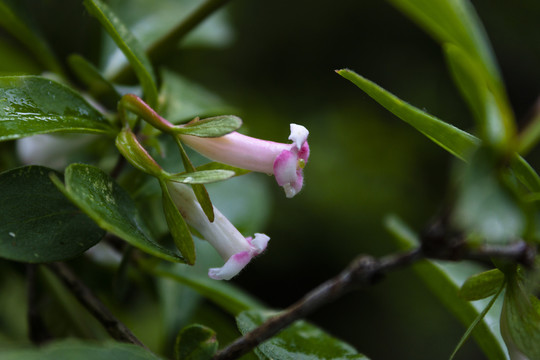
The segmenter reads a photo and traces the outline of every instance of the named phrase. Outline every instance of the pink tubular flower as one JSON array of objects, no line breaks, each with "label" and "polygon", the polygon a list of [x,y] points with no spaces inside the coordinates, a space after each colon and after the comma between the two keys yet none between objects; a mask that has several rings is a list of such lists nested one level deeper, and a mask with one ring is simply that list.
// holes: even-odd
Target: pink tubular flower
[{"label": "pink tubular flower", "polygon": [[245,238],[223,214],[219,210],[214,207],[214,221],[210,222],[198,202],[191,188],[183,184],[170,182],[168,186],[169,191],[174,202],[187,223],[197,229],[201,234],[217,251],[226,262],[222,268],[210,268],[208,274],[210,278],[218,280],[229,280],[240,272],[250,261],[254,257],[264,251],[270,238],[264,234],[256,233],[254,238],[249,237]]},{"label": "pink tubular flower", "polygon": [[303,169],[309,159],[309,146],[307,140],[309,132],[305,127],[295,124],[290,124],[291,133],[288,139],[294,142],[290,144],[279,143],[248,137],[237,132],[233,132],[221,137],[211,138],[205,138],[188,135],[180,135],[181,140],[198,152],[211,159],[227,164],[241,168],[274,175],[278,184],[284,188],[287,197],[291,198],[301,190],[303,185]]}]

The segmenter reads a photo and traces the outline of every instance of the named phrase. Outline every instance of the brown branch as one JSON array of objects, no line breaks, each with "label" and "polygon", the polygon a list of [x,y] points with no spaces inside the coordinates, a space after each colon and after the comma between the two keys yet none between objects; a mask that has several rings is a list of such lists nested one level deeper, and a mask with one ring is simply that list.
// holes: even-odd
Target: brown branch
[{"label": "brown branch", "polygon": [[68,290],[70,290],[77,299],[104,327],[109,334],[118,341],[130,343],[141,346],[146,349],[146,347],[127,327],[112,314],[109,310],[93,293],[64,263],[56,262],[47,265],[50,270],[61,280]]},{"label": "brown branch", "polygon": [[390,270],[411,264],[422,258],[421,250],[417,249],[408,252],[384,257],[378,260],[366,255],[359,256],[343,271],[337,276],[325,282],[310,292],[297,302],[279,314],[269,319],[259,327],[239,338],[214,356],[213,360],[224,360],[235,359],[245,354],[264,341],[275,335],[299,319],[304,317],[323,305],[340,297],[352,290],[364,288],[376,282],[385,273]]},{"label": "brown branch", "polygon": [[514,261],[528,267],[532,267],[536,253],[536,248],[522,241],[504,246],[482,246],[470,249],[463,241],[447,243],[453,245],[436,252],[424,243],[419,248],[407,252],[390,255],[377,259],[364,255],[359,256],[343,271],[337,276],[322,284],[310,292],[297,302],[286,309],[279,314],[269,319],[260,326],[239,338],[214,356],[212,360],[228,360],[235,359],[247,353],[260,344],[278,333],[296,321],[306,316],[323,305],[328,303],[342,296],[348,292],[368,287],[376,282],[385,274],[390,271],[408,266],[422,259],[433,258],[452,261],[467,260],[483,261],[494,258]]}]

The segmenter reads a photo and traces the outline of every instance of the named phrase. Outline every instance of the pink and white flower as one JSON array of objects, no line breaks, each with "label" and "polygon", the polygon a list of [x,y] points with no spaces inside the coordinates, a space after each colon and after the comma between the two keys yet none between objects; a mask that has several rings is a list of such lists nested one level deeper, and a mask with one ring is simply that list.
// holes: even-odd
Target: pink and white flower
[{"label": "pink and white flower", "polygon": [[198,152],[211,159],[230,165],[245,169],[274,175],[278,184],[284,188],[287,197],[291,198],[301,190],[303,185],[303,170],[308,160],[310,151],[307,139],[309,132],[303,125],[290,124],[291,133],[288,139],[294,142],[290,144],[273,142],[250,137],[236,132],[230,133],[221,137],[211,138],[206,138],[187,135],[180,135],[181,140]]},{"label": "pink and white flower", "polygon": [[210,222],[202,209],[193,192],[189,186],[179,183],[169,182],[168,187],[169,191],[174,202],[187,223],[199,231],[204,238],[213,246],[225,261],[225,265],[220,268],[210,268],[208,274],[210,278],[218,280],[229,280],[236,275],[250,262],[252,258],[262,253],[266,248],[270,238],[264,234],[256,233],[254,237],[245,238],[223,214],[219,210],[214,207],[214,221]]}]

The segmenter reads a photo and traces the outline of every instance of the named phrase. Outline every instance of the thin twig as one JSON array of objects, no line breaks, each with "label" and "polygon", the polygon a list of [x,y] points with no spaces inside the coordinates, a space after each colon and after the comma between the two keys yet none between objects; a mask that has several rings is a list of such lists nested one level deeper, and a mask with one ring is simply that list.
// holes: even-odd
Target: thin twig
[{"label": "thin twig", "polygon": [[125,325],[112,314],[109,310],[93,293],[65,264],[57,262],[48,264],[49,269],[61,280],[68,290],[70,290],[77,299],[104,327],[111,336],[118,341],[130,343],[141,346],[146,349],[146,347]]},{"label": "thin twig", "polygon": [[529,245],[523,240],[506,246],[483,246],[475,248],[469,248],[465,244],[438,252],[426,251],[424,246],[407,252],[390,255],[377,259],[364,255],[358,257],[343,271],[337,276],[322,284],[310,292],[297,302],[277,315],[271,318],[255,329],[239,338],[214,356],[212,360],[228,360],[235,359],[247,353],[260,344],[320,307],[342,296],[350,291],[365,288],[376,282],[385,274],[390,271],[408,266],[422,259],[433,258],[452,261],[467,260],[488,260],[494,258],[509,260],[522,264],[527,267],[532,267],[536,253],[536,248]]},{"label": "thin twig", "polygon": [[343,271],[337,276],[325,282],[310,292],[297,302],[279,314],[269,319],[259,327],[239,338],[214,356],[213,360],[235,359],[245,354],[264,341],[275,335],[299,319],[304,317],[323,305],[340,297],[350,291],[368,286],[380,279],[383,274],[390,270],[411,264],[422,258],[422,254],[419,249],[407,252],[388,256],[377,260],[369,256],[362,255],[357,258]]}]

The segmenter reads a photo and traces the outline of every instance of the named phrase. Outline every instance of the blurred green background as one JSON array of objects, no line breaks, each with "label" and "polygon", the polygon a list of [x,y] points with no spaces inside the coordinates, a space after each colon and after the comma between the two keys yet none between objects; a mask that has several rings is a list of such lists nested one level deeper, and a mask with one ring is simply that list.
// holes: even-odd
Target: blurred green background
[{"label": "blurred green background", "polygon": [[[439,46],[415,25],[385,1],[336,0],[332,2],[276,1],[272,2],[233,0],[224,10],[232,29],[221,46],[211,47],[187,43],[163,60],[163,65],[218,95],[241,116],[250,135],[281,141],[287,140],[290,122],[305,125],[310,131],[311,158],[305,170],[305,187],[296,198],[286,199],[273,179],[260,174],[247,175],[269,185],[271,209],[265,226],[257,230],[272,237],[268,251],[233,281],[274,308],[286,307],[317,285],[338,273],[357,255],[364,253],[380,256],[398,250],[382,224],[387,214],[396,214],[418,231],[443,208],[451,192],[450,178],[453,161],[450,155],[379,106],[356,87],[333,71],[347,66],[410,103],[463,129],[471,130],[471,117],[450,79]],[[411,270],[401,270],[391,274],[379,284],[365,291],[355,292],[319,310],[308,319],[349,343],[373,359],[446,359],[465,330],[437,300]],[[526,123],[540,90],[540,32],[538,28],[539,2],[535,0],[514,2],[481,0],[473,3],[487,31],[507,85],[510,98],[521,126]],[[95,21],[86,15],[79,1],[25,1],[35,7],[34,16],[61,59],[75,50],[98,62],[99,30]],[[470,341],[457,359],[483,359],[482,354]],[[533,152],[528,158],[533,166],[539,165],[540,154]],[[5,37],[3,46],[18,47],[17,43]],[[67,33],[58,26],[59,22],[73,30]]]}]

